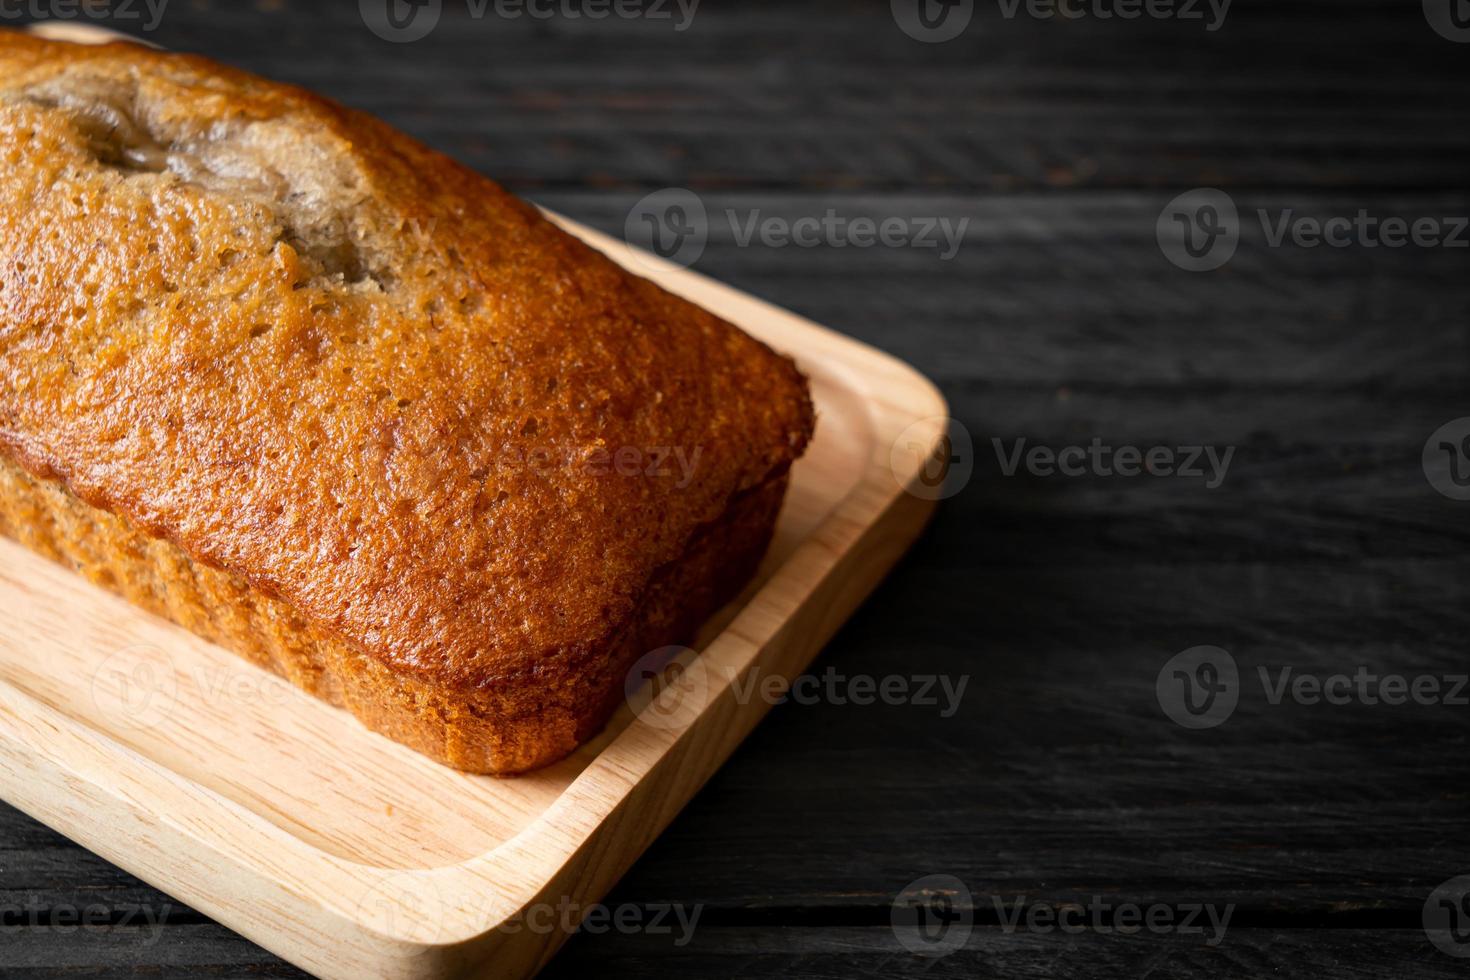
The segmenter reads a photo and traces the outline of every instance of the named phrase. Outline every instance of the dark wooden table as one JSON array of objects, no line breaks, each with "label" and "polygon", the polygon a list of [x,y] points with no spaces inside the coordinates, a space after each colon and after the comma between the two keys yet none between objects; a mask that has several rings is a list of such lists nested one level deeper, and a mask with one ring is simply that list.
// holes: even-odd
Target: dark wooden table
[{"label": "dark wooden table", "polygon": [[[321,90],[391,121],[541,203],[614,233],[643,194],[672,185],[696,190],[713,217],[700,269],[897,354],[936,379],[973,442],[967,485],[944,503],[930,532],[814,665],[817,675],[969,678],[957,712],[916,704],[809,703],[779,706],[614,891],[606,905],[699,910],[692,939],[645,929],[573,937],[549,973],[639,976],[1464,976],[1467,964],[1432,946],[1420,918],[1432,890],[1470,869],[1469,706],[1444,703],[1319,703],[1268,696],[1283,667],[1319,679],[1363,670],[1445,682],[1469,669],[1470,503],[1420,458],[1431,432],[1470,413],[1470,252],[1463,245],[1376,247],[1355,229],[1343,247],[1270,240],[1282,216],[1426,219],[1447,236],[1470,209],[1470,48],[1437,35],[1416,0],[1236,1],[1217,31],[1197,19],[1042,18],[983,2],[956,40],[928,44],[904,34],[886,3],[705,2],[682,32],[675,19],[472,17],[454,0],[427,39],[390,45],[366,29],[353,4],[173,2],[153,38]],[[0,971],[6,976],[296,976],[298,971],[17,813],[0,807]],[[724,211],[787,220],[813,216],[970,219],[961,250],[949,261],[925,248],[742,245]],[[996,457],[1021,438],[1041,447],[1235,447],[1225,479],[1013,472]],[[1155,227],[1172,197],[1200,186],[1226,191],[1238,209],[1239,247],[1221,269],[1188,272],[1167,260]],[[1156,686],[1171,656],[1202,644],[1226,649],[1238,666],[1238,707],[1222,725],[1192,730],[1169,720]],[[894,900],[913,880],[937,873],[963,882],[953,930],[973,922],[965,948],[943,957],[915,955],[890,923]],[[1129,903],[1177,925],[1193,904],[1232,914],[1223,938],[1162,927],[1124,935]],[[1045,929],[1047,913],[1103,905],[1072,930]]]}]

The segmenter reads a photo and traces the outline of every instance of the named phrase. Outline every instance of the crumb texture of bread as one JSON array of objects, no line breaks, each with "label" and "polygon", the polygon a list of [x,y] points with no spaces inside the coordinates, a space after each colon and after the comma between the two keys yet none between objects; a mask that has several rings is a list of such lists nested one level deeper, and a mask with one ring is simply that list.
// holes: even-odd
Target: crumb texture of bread
[{"label": "crumb texture of bread", "polygon": [[[7,533],[84,570],[127,596],[351,709],[372,727],[460,768],[512,772],[547,763],[596,730],[613,706],[610,674],[632,646],[673,642],[741,586],[770,538],[789,467],[809,441],[814,419],[805,381],[791,362],[717,317],[620,268],[490,181],[377,121],[305,92],[191,57],[120,44],[86,48],[0,31],[0,436]],[[252,615],[276,621],[285,640],[250,641]],[[91,530],[46,539],[17,514],[41,526]],[[520,726],[543,744],[499,745]],[[155,575],[153,599],[124,582]]]}]

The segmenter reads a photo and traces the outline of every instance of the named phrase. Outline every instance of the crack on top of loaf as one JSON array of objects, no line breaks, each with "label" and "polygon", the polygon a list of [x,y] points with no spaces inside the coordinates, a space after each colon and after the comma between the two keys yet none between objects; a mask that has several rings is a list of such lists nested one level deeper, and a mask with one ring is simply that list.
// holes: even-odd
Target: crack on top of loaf
[{"label": "crack on top of loaf", "polygon": [[136,89],[132,86],[121,86],[82,76],[74,80],[56,79],[23,89],[14,100],[28,103],[44,109],[65,111],[91,154],[103,165],[121,170],[143,173],[161,173],[167,169],[167,152],[148,129],[139,124],[135,104]]},{"label": "crack on top of loaf", "polygon": [[155,111],[137,77],[104,77],[71,71],[7,94],[6,98],[64,114],[96,166],[117,172],[125,180],[173,181],[257,207],[253,212],[274,228],[273,242],[290,245],[302,263],[297,288],[343,287],[389,293],[397,281],[387,250],[362,228],[361,216],[371,196],[354,164],[332,149],[309,120],[286,116],[258,121],[239,117],[204,121]]}]

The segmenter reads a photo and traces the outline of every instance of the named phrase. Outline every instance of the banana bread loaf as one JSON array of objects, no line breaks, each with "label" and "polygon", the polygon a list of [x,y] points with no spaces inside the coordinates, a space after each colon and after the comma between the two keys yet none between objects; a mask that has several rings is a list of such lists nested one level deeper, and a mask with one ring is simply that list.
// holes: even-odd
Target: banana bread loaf
[{"label": "banana bread loaf", "polygon": [[699,623],[744,586],[769,542],[792,462],[804,451],[814,420],[805,382],[792,363],[717,317],[618,267],[491,182],[379,122],[303,91],[190,57],[124,44],[81,46],[0,33],[0,531],[349,710],[371,728],[461,770],[510,774],[554,762],[600,728],[622,696],[624,672],[646,650],[688,640]]}]

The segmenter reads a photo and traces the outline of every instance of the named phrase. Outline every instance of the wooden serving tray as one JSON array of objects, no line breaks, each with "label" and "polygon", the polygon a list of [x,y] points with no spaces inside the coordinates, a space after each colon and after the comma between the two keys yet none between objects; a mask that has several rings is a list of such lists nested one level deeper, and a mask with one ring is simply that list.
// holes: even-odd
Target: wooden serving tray
[{"label": "wooden serving tray", "polygon": [[512,780],[470,776],[445,768],[361,727],[356,721],[243,660],[140,610],[6,539],[0,539],[0,796],[107,859],[307,970],[325,977],[416,978],[531,974],[550,958],[568,933],[516,927],[532,906],[583,908],[598,901],[746,735],[769,707],[761,698],[737,698],[748,674],[796,676],[917,535],[933,506],[927,489],[944,441],[946,405],[934,387],[911,368],[858,342],[564,219],[564,226],[616,260],[709,308],[795,358],[811,378],[819,419],[814,442],[796,467],[773,547],[756,581],[703,631],[699,656],[636,712],[626,705],[602,734],[556,766]]}]

